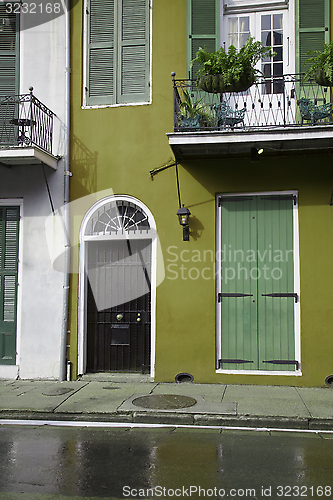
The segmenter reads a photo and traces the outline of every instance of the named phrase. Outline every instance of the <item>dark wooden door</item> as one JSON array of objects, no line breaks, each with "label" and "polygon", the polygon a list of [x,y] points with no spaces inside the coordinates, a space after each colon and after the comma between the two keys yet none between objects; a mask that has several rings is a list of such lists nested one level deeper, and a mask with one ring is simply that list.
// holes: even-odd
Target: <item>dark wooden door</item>
[{"label": "dark wooden door", "polygon": [[113,240],[88,242],[87,290],[87,371],[94,372],[102,371],[145,372],[150,372],[150,351],[151,295],[150,277],[151,267],[151,240],[134,239],[130,240]]}]

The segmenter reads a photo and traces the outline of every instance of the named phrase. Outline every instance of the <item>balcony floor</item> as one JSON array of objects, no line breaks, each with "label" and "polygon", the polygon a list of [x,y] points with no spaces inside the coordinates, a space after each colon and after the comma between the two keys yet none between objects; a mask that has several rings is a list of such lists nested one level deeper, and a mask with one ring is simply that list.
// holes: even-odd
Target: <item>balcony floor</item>
[{"label": "balcony floor", "polygon": [[8,147],[2,146],[0,149],[0,165],[2,165],[9,168],[16,165],[37,165],[44,164],[55,170],[57,169],[58,161],[59,159],[53,155],[44,151],[36,146],[26,147]]},{"label": "balcony floor", "polygon": [[253,147],[265,149],[265,153],[278,154],[288,154],[306,152],[317,150],[328,150],[333,148],[333,125],[324,124],[326,125],[282,127],[235,128],[216,132],[216,131],[176,132],[167,134],[170,146],[174,154],[177,161],[199,159],[215,159],[223,157],[236,156],[249,156]]}]

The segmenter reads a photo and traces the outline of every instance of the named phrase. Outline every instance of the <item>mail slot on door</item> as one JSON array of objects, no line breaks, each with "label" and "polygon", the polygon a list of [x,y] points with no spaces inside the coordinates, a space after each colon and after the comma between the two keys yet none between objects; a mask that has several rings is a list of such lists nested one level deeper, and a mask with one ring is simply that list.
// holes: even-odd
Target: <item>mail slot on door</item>
[{"label": "mail slot on door", "polygon": [[121,324],[114,324],[116,325],[111,325],[111,338],[110,345],[129,345],[130,340],[129,325]]}]

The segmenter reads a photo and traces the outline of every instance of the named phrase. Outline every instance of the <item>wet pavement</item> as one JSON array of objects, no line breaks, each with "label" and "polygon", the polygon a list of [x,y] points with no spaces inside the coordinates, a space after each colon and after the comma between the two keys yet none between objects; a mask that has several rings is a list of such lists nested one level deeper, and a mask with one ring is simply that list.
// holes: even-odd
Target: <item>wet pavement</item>
[{"label": "wet pavement", "polygon": [[285,386],[266,386],[182,383],[157,383],[144,376],[124,377],[104,374],[91,378],[84,376],[81,380],[70,382],[15,380],[0,380],[0,419],[27,419],[120,422],[130,424],[156,424],[235,427],[291,428],[296,429],[333,431],[333,387],[308,388]]},{"label": "wet pavement", "polygon": [[300,432],[225,430],[199,428],[194,429],[170,427],[161,427],[157,429],[135,428],[88,428],[44,425],[40,426],[2,425],[0,427],[0,500],[44,500],[90,498],[187,498],[198,499],[210,497],[215,499],[230,498],[272,499],[301,497],[310,498],[333,498],[333,435],[329,433],[304,433]]}]

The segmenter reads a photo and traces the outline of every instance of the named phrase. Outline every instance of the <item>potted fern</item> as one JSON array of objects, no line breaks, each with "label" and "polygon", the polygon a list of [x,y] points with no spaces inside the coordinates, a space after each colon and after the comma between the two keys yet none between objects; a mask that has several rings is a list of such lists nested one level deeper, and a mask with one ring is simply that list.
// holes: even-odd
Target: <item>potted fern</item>
[{"label": "potted fern", "polygon": [[195,58],[191,64],[197,63],[201,67],[197,74],[197,85],[199,89],[212,93],[237,92],[241,92],[246,90],[254,83],[261,72],[254,67],[262,57],[274,55],[270,47],[266,47],[260,42],[250,36],[242,48],[238,51],[233,44],[230,46],[227,53],[222,46],[217,51],[210,53],[206,50],[200,47],[196,54]]},{"label": "potted fern", "polygon": [[317,50],[308,52],[307,55],[314,54],[314,55],[308,58],[303,64],[312,64],[308,70],[305,74],[303,79],[306,80],[313,76],[315,82],[322,86],[329,87],[333,87],[333,41],[329,43],[324,43],[324,51],[319,51]]},{"label": "potted fern", "polygon": [[201,102],[203,98],[199,99],[198,101],[194,101],[189,93],[186,89],[183,89],[184,100],[180,104],[180,111],[178,117],[179,127],[182,128],[198,129],[202,127],[214,127],[217,122],[216,114],[212,110],[209,105],[207,105]]}]

